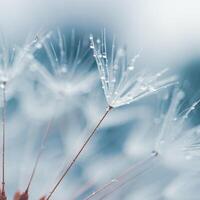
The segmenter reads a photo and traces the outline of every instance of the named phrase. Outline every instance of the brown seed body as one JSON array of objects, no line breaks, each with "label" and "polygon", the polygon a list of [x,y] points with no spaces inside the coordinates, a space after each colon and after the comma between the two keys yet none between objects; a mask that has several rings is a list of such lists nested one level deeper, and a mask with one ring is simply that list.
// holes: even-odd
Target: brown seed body
[{"label": "brown seed body", "polygon": [[[21,194],[20,192],[16,192],[14,196],[13,200],[28,200],[28,193],[26,192]],[[40,200],[46,200],[45,196],[44,196],[39,199]],[[2,198],[1,197],[0,195],[0,200],[7,200]]]},{"label": "brown seed body", "polygon": [[20,192],[16,192],[18,193],[15,193],[14,200],[28,200],[28,193],[27,192],[20,194]]},{"label": "brown seed body", "polygon": [[7,197],[5,195],[1,194],[0,195],[0,200],[7,200]]},{"label": "brown seed body", "polygon": [[7,198],[5,192],[6,191],[2,191],[0,188],[0,200],[7,200]]}]

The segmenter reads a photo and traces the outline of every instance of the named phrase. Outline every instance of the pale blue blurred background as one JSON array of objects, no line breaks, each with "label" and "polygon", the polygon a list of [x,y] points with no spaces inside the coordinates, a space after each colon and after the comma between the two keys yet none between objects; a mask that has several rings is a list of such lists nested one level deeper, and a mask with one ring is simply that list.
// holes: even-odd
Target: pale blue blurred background
[{"label": "pale blue blurred background", "polygon": [[[154,69],[165,67],[169,68],[180,77],[180,84],[186,93],[185,102],[189,103],[200,97],[200,11],[200,0],[172,0],[164,1],[154,0],[150,1],[138,0],[56,0],[14,0],[0,0],[0,28],[15,41],[22,41],[28,33],[40,29],[50,30],[59,26],[68,31],[73,27],[82,33],[87,34],[93,33],[97,34],[105,27],[110,38],[115,35],[128,47],[129,53],[133,56],[141,51],[139,65]],[[40,78],[35,71],[26,70],[18,79],[13,81],[8,89],[7,134],[7,142],[8,168],[7,172],[9,198],[11,197],[16,189],[24,189],[31,171],[35,157],[41,141],[41,137],[54,110],[58,110],[44,154],[43,158],[33,183],[33,191],[30,196],[35,199],[48,192],[66,161],[70,159],[74,152],[104,111],[106,103],[98,76],[95,83],[85,94],[80,97],[65,98],[60,104],[56,103],[54,94],[43,84],[39,82]],[[133,104],[113,111],[100,129],[97,136],[88,147],[85,153],[55,195],[55,199],[63,200],[67,196],[71,199],[81,199],[137,161],[142,159],[152,150],[156,133],[151,129],[159,114],[160,101],[167,92],[163,91],[157,95],[146,98]],[[156,170],[150,175],[138,180],[139,184],[132,190],[122,194],[112,199],[146,199],[141,195],[145,185],[155,193],[161,190],[161,185],[167,185],[168,177],[176,177],[177,173],[170,170],[164,173],[168,174],[162,179],[159,175],[165,171],[165,167]],[[192,123],[197,124],[199,120],[199,113],[197,109],[192,118]],[[45,61],[44,57],[40,55],[40,59]],[[155,187],[151,185],[153,179]]]}]

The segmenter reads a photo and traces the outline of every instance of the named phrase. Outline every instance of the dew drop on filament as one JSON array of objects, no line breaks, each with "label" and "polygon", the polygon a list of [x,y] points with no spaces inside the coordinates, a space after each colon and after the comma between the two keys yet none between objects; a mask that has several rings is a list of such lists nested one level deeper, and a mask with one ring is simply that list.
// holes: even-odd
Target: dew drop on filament
[{"label": "dew drop on filament", "polygon": [[133,66],[129,66],[128,69],[129,71],[133,71],[134,69],[134,67]]},{"label": "dew drop on filament", "polygon": [[97,41],[97,44],[100,44],[100,39],[97,39],[96,43]]},{"label": "dew drop on filament", "polygon": [[36,48],[41,49],[42,47],[41,43],[37,43],[36,46]]},{"label": "dew drop on filament", "polygon": [[93,36],[94,35],[90,34],[89,39],[92,40],[93,40]]},{"label": "dew drop on filament", "polygon": [[92,44],[90,44],[90,48],[93,49],[94,49],[94,45]]}]

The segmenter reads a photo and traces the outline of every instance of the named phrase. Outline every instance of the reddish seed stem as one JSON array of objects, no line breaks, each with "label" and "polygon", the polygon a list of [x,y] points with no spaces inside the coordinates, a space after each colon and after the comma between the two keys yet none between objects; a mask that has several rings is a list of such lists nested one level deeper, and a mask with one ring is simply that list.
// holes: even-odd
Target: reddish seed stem
[{"label": "reddish seed stem", "polygon": [[6,114],[6,83],[5,81],[1,83],[2,91],[2,104],[3,102],[2,109],[2,144],[3,148],[2,153],[2,195],[5,196],[6,196],[5,193],[5,130]]},{"label": "reddish seed stem", "polygon": [[92,132],[83,144],[82,146],[76,155],[70,163],[69,165],[59,180],[53,188],[49,195],[46,199],[47,200],[49,200],[52,195],[55,191],[63,179],[67,174],[71,168],[73,166],[80,155],[85,148],[86,146],[94,135],[95,135],[96,131],[107,115],[112,109],[114,107],[109,106],[108,108],[96,126]]},{"label": "reddish seed stem", "polygon": [[[100,199],[101,198],[97,195],[101,195],[102,193],[101,199],[105,199],[104,198],[112,193],[121,187],[129,182],[133,179],[139,176],[147,171],[148,169],[146,168],[135,174],[134,176],[130,174],[132,173],[136,170],[140,168],[141,169],[143,165],[149,163],[158,157],[158,155],[159,155],[157,151],[153,151],[150,157],[149,157],[135,165],[131,167],[123,173],[105,185],[101,188],[94,192],[86,198],[84,200]],[[149,169],[151,169],[150,167]],[[112,187],[113,185],[113,189]],[[109,191],[106,191],[107,190]]]},{"label": "reddish seed stem", "polygon": [[29,198],[28,194],[29,193],[25,192],[24,193],[20,195],[19,200],[28,200]]},{"label": "reddish seed stem", "polygon": [[44,149],[44,146],[46,142],[49,135],[49,134],[51,127],[52,124],[54,120],[54,115],[49,121],[44,135],[43,140],[40,147],[35,163],[30,177],[27,187],[25,191],[25,193],[28,193],[29,189],[31,184],[37,168],[42,154]]}]

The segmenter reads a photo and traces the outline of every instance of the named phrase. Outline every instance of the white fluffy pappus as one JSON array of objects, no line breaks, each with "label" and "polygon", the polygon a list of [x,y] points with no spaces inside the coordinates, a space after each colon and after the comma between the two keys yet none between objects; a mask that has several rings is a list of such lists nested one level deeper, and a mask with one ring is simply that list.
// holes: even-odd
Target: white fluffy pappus
[{"label": "white fluffy pappus", "polygon": [[59,96],[62,97],[73,95],[78,95],[87,93],[95,86],[97,82],[97,78],[95,70],[92,69],[94,62],[91,51],[89,47],[89,40],[85,37],[73,29],[69,32],[65,33],[59,29],[56,31],[52,31],[51,35],[48,39],[41,43],[41,49],[45,52],[44,55],[46,54],[46,60],[49,61],[42,64],[38,69],[40,73],[44,79],[45,84],[54,92]]},{"label": "white fluffy pappus", "polygon": [[163,160],[165,164],[172,167],[180,170],[183,169],[195,170],[199,170],[200,162],[200,127],[196,126],[191,128],[188,121],[189,116],[194,109],[199,104],[200,100],[198,100],[195,102],[188,108],[183,111],[180,111],[180,106],[182,101],[184,97],[184,92],[175,90],[173,93],[171,102],[167,112],[164,117],[163,121],[161,122],[161,126],[159,134],[156,141],[155,150],[159,153],[161,160]]},{"label": "white fluffy pappus", "polygon": [[139,56],[139,54],[129,60],[127,55],[126,48],[121,48],[116,45],[115,39],[114,38],[111,47],[106,39],[105,29],[102,33],[101,39],[94,39],[93,35],[90,35],[90,42],[91,40],[90,48],[93,49],[93,56],[95,57],[99,72],[100,77],[102,84],[103,89],[108,103],[111,107],[118,107],[123,105],[128,104],[143,97],[151,94],[156,92],[162,88],[165,88],[175,83],[177,77],[173,76],[166,77],[166,73],[169,69],[164,69],[158,72],[153,72],[152,69],[147,70],[147,69],[135,66],[136,61]]},{"label": "white fluffy pappus", "polygon": [[[3,82],[8,82],[13,79],[20,74],[21,74],[24,69],[34,66],[37,63],[33,55],[34,53],[38,48],[40,41],[44,41],[48,35],[44,32],[39,33],[32,35],[26,40],[23,45],[20,45],[16,43],[14,45],[1,31],[0,36],[0,81]],[[39,39],[37,35],[40,35],[40,39]]]}]

